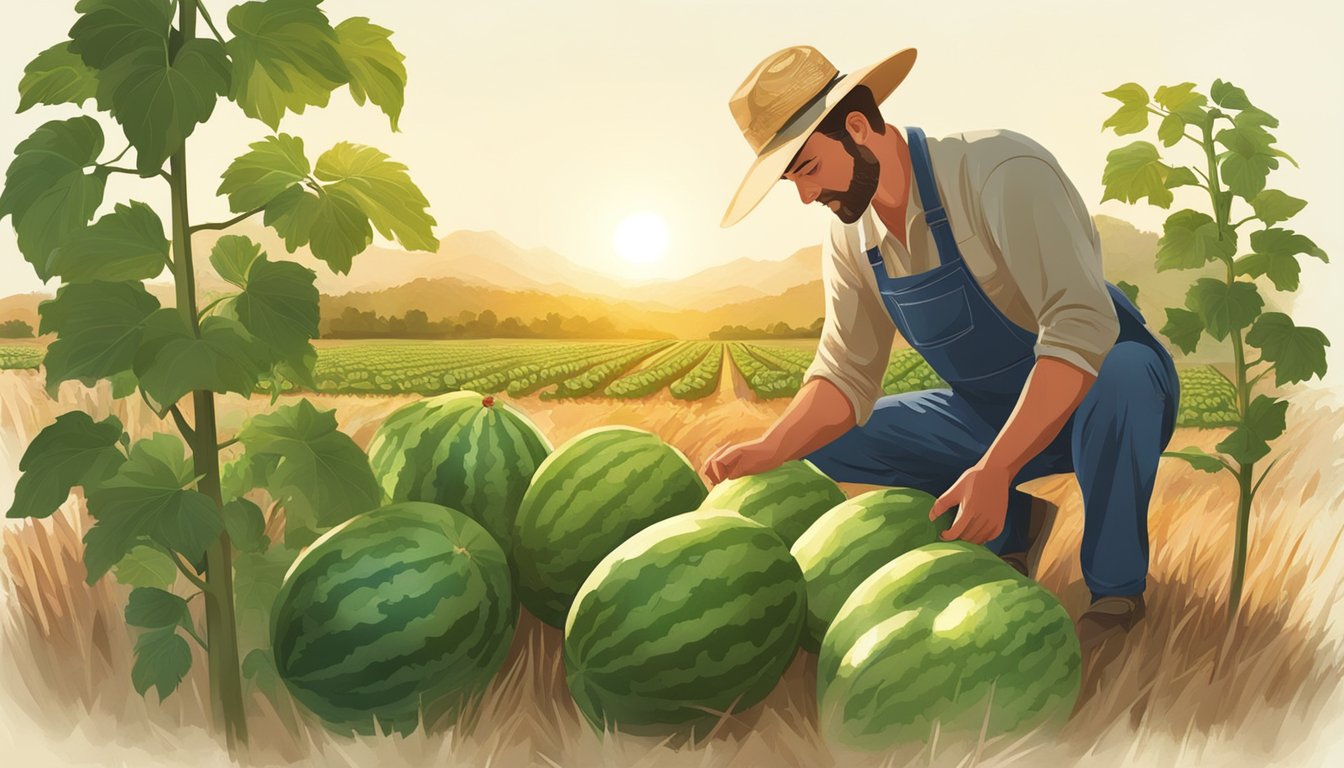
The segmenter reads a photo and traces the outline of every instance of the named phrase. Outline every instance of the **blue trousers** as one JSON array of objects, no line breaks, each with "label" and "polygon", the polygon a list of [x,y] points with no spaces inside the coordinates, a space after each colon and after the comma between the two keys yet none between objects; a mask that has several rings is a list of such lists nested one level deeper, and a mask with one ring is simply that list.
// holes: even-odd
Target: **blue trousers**
[{"label": "blue trousers", "polygon": [[[997,554],[1027,550],[1030,496],[1014,488],[1017,484],[1051,474],[1074,473],[1081,489],[1085,515],[1080,557],[1084,578],[1093,596],[1138,594],[1145,590],[1149,558],[1147,512],[1160,456],[1172,436],[1180,388],[1170,355],[1154,342],[1119,341],[1108,354],[1090,391],[1051,444],[1024,466],[1012,485],[1003,532],[986,546]],[[970,394],[938,389],[880,397],[869,420],[804,457],[836,481],[915,488],[939,496],[982,457],[1013,409],[1015,402],[984,402]]]}]

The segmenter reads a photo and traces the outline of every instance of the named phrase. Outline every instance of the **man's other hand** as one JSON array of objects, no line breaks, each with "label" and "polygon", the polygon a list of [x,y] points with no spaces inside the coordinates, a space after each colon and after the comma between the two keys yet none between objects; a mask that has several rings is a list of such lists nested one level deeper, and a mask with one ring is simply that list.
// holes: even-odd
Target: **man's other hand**
[{"label": "man's other hand", "polygon": [[1007,470],[982,462],[970,468],[943,494],[934,503],[930,511],[930,519],[935,520],[954,506],[959,507],[954,522],[940,537],[945,540],[960,539],[979,544],[984,544],[998,537],[1004,527],[1012,476]]},{"label": "man's other hand", "polygon": [[780,464],[774,449],[758,438],[757,440],[725,446],[712,453],[702,466],[701,471],[708,479],[711,485],[742,476],[757,474],[774,468]]}]

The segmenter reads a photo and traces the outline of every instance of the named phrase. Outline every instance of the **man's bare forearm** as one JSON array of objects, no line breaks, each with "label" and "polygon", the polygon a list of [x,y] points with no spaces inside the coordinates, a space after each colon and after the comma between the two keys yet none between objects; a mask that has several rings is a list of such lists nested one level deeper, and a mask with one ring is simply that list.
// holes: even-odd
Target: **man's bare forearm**
[{"label": "man's bare forearm", "polygon": [[782,414],[761,438],[763,444],[770,446],[780,462],[797,459],[827,444],[854,426],[856,421],[852,403],[833,383],[824,378],[817,377],[810,380],[803,385]]},{"label": "man's bare forearm", "polygon": [[1010,477],[1016,475],[1028,461],[1042,451],[1058,434],[1087,393],[1096,377],[1092,374],[1058,358],[1042,357],[1037,360],[1012,413],[981,460],[982,465],[1006,470]]}]

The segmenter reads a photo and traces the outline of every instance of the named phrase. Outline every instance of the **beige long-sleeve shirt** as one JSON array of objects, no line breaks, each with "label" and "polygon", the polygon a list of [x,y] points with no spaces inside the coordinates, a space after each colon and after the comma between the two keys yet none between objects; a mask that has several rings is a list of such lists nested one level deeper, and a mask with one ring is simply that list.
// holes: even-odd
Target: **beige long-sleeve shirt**
[{"label": "beige long-sleeve shirt", "polygon": [[[1003,129],[953,134],[927,140],[935,180],[954,236],[968,269],[993,303],[1011,321],[1038,336],[1034,354],[1059,358],[1095,374],[1119,334],[1118,318],[1104,282],[1099,236],[1081,197],[1052,154],[1026,135]],[[890,277],[918,274],[939,265],[938,254],[912,174],[905,223],[909,250],[884,225],[871,206],[853,225],[834,219],[821,253],[827,311],[816,356],[804,375],[804,382],[820,376],[834,383],[852,403],[858,424],[865,424],[881,391],[896,329],[879,295],[875,277],[864,251],[877,243]]]}]

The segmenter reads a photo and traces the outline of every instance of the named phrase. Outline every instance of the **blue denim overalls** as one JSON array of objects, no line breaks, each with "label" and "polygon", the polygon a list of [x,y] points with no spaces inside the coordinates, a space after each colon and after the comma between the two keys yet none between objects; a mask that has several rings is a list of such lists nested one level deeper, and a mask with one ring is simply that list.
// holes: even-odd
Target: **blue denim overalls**
[{"label": "blue denim overalls", "polygon": [[[938,252],[939,265],[921,274],[889,278],[877,246],[866,249],[884,303],[898,331],[948,384],[949,388],[885,396],[877,400],[870,419],[805,457],[836,481],[914,487],[939,496],[985,453],[1013,409],[1034,364],[1036,335],[1008,320],[988,298],[963,261],[936,188],[923,130],[906,128],[916,184]],[[1148,564],[1147,510],[1160,457],[1174,429],[1179,387],[1172,358],[1146,327],[1140,311],[1113,285],[1107,284],[1121,325],[1118,339],[1104,361],[1094,384],[1055,440],[1023,468],[1013,485],[1050,474],[1075,472],[1084,500],[1085,524],[1080,558],[1085,579],[1094,596],[1136,594],[1145,590]],[[987,545],[995,553],[1025,551],[1030,496],[1012,489],[1002,534]]]}]

